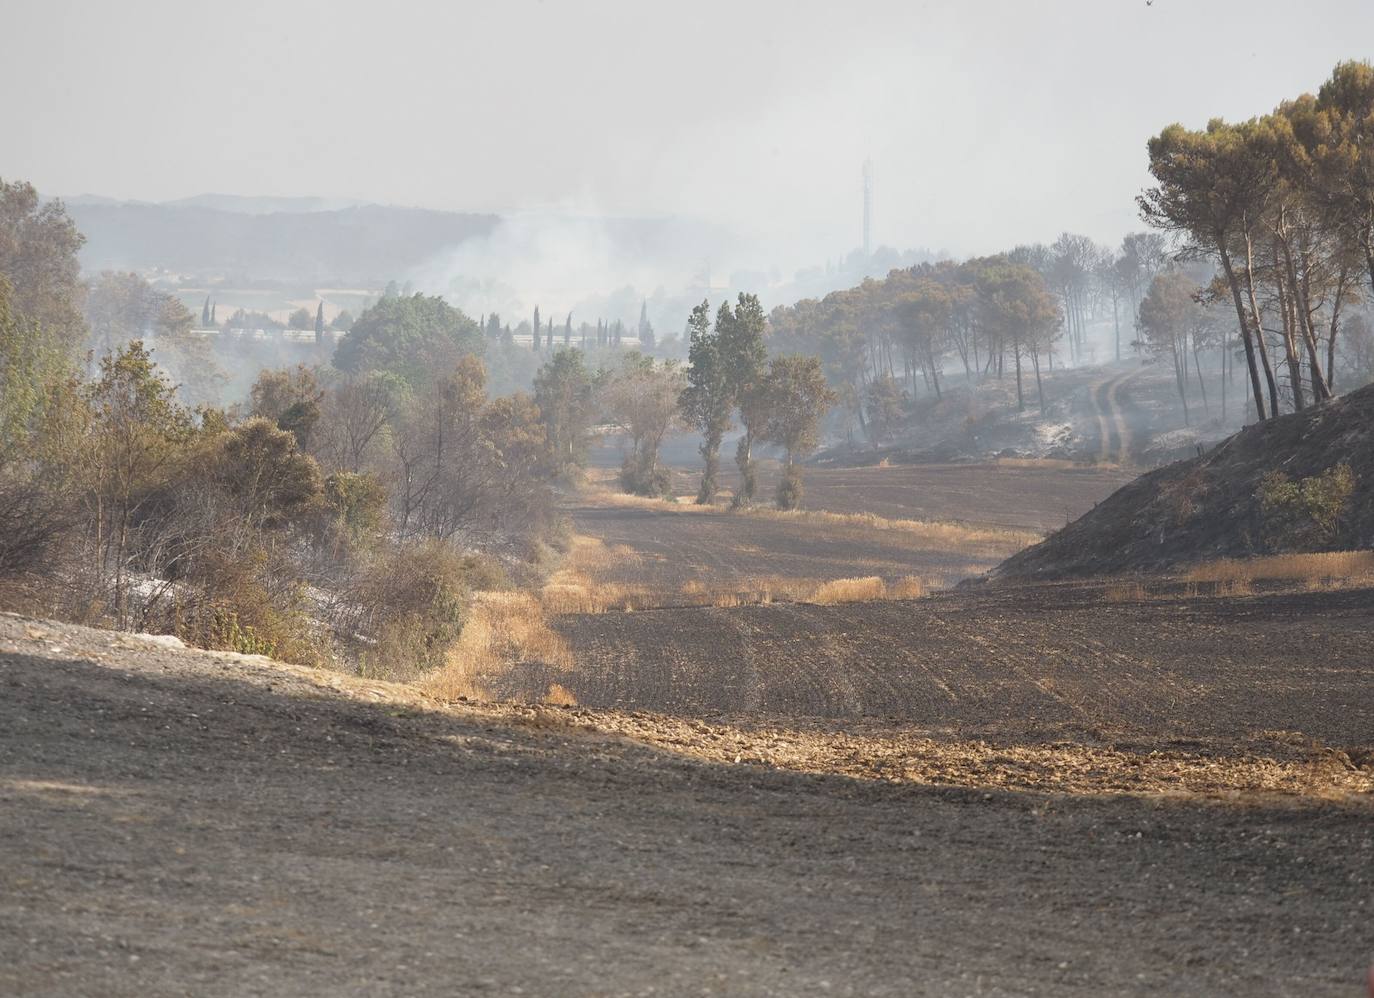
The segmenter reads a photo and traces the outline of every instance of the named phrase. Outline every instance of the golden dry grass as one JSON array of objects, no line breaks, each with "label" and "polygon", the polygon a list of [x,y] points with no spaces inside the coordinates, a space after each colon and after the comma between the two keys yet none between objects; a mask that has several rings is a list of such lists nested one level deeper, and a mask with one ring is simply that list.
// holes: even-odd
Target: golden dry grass
[{"label": "golden dry grass", "polygon": [[491,699],[490,683],[514,663],[521,661],[538,661],[564,671],[573,669],[573,656],[565,640],[549,627],[540,601],[527,591],[481,593],[477,595],[458,639],[447,653],[444,665],[419,681],[418,686],[426,693],[443,698],[467,697],[477,699]]},{"label": "golden dry grass", "polygon": [[1105,600],[1110,603],[1122,603],[1139,601],[1147,598],[1147,593],[1144,584],[1137,582],[1125,583],[1109,584],[1105,591]]},{"label": "golden dry grass", "polygon": [[889,584],[878,577],[862,580],[866,586],[856,589],[854,579],[831,580],[776,576],[747,576],[712,585],[701,579],[688,579],[675,591],[660,591],[652,588],[601,580],[600,575],[624,568],[626,563],[642,560],[641,554],[624,545],[607,545],[598,538],[575,534],[564,562],[539,591],[536,597],[545,615],[594,614],[669,606],[702,606],[725,607],[765,604],[780,601],[824,603],[871,599],[908,599],[922,597],[930,587],[924,579],[910,575]]},{"label": "golden dry grass", "polygon": [[919,577],[912,575],[907,575],[887,587],[887,598],[899,600],[904,599],[914,599],[922,597],[926,594],[927,589],[925,581]]},{"label": "golden dry grass", "polygon": [[577,699],[566,687],[558,683],[552,683],[543,699],[543,703],[554,706],[577,706]]},{"label": "golden dry grass", "polygon": [[[915,536],[944,550],[993,555],[1007,556],[1041,540],[1043,536],[1036,531],[981,527],[950,521],[886,518],[870,513],[837,513],[821,510],[779,510],[763,506],[752,506],[730,511],[730,515],[745,516],[805,524],[856,528],[879,531],[896,531]],[[605,490],[588,490],[585,497],[602,505],[661,510],[685,515],[722,513],[722,507],[636,496]]]},{"label": "golden dry grass", "polygon": [[885,582],[879,577],[872,577],[838,579],[825,583],[813,592],[807,602],[825,605],[880,599],[885,593]]},{"label": "golden dry grass", "polygon": [[1314,587],[1358,581],[1374,581],[1374,550],[1279,555],[1247,559],[1221,559],[1197,566],[1187,574],[1186,581],[1236,584],[1267,580],[1280,581],[1303,581]]},{"label": "golden dry grass", "polygon": [[907,576],[889,586],[881,576],[832,580],[818,587],[800,601],[822,605],[888,599],[914,599],[925,595],[925,586],[921,579],[914,576]]},{"label": "golden dry grass", "polygon": [[1090,469],[1097,470],[1118,470],[1122,466],[1117,462],[1082,462],[1059,458],[1030,458],[998,457],[992,462],[1000,467],[1033,469],[1062,470]]}]

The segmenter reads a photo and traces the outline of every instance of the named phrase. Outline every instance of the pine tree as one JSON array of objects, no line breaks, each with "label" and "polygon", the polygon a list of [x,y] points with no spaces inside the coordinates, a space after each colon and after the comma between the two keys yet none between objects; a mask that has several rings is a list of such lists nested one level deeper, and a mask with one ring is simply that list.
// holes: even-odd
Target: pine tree
[{"label": "pine tree", "polygon": [[647,317],[647,298],[642,303],[638,327],[638,337],[641,349],[649,350],[655,346],[655,336],[653,328]]},{"label": "pine tree", "polygon": [[316,343],[321,344],[323,343],[325,327],[323,312],[323,302],[318,303],[314,326]]},{"label": "pine tree", "polygon": [[694,308],[688,321],[689,349],[688,385],[680,395],[679,403],[689,424],[702,434],[703,439],[699,449],[704,461],[704,468],[697,500],[697,504],[710,504],[716,495],[719,464],[719,450],[723,434],[729,429],[733,400],[729,392],[729,383],[718,348],[718,337],[711,329],[709,300],[704,301]]},{"label": "pine tree", "polygon": [[569,311],[565,324],[563,341],[565,346],[570,346],[572,333],[572,313]]},{"label": "pine tree", "polygon": [[532,333],[533,337],[532,342],[534,351],[540,351],[540,346],[542,329],[540,313],[539,307],[536,305],[533,312]]},{"label": "pine tree", "polygon": [[210,314],[210,298],[207,294],[202,312],[202,327],[208,327],[211,321]]},{"label": "pine tree", "polygon": [[763,340],[765,317],[757,296],[740,292],[734,314],[730,309],[728,302],[722,304],[716,319],[716,338],[730,391],[745,431],[738,444],[736,458],[741,474],[741,487],[734,500],[736,505],[746,505],[754,500],[756,489],[756,471],[752,457],[752,445],[762,427],[765,414],[759,387],[763,377],[767,353]]},{"label": "pine tree", "polygon": [[211,304],[210,323],[211,326],[218,326],[217,317],[217,303]]}]

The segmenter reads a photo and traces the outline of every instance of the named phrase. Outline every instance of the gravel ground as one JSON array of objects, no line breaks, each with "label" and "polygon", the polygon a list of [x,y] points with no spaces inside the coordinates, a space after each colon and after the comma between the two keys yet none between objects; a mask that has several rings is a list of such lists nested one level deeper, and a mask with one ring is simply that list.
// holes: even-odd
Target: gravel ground
[{"label": "gravel ground", "polygon": [[0,629],[0,993],[8,995],[965,995],[1353,995],[1373,949],[1374,813],[1367,803],[1257,797],[1226,805],[1189,796],[1099,796],[923,786],[709,761],[616,735],[617,715],[536,707],[428,706],[410,691],[249,659],[166,648],[136,638],[3,616]]}]

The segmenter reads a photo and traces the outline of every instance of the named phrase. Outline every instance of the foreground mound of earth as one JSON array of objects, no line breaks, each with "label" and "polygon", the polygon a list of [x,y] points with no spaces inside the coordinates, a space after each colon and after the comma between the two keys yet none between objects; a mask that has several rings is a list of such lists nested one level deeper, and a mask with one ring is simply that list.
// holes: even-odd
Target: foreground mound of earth
[{"label": "foreground mound of earth", "polygon": [[939,787],[719,761],[630,738],[656,717],[537,707],[437,705],[404,688],[57,624],[0,615],[0,992],[9,995],[937,995],[1351,995],[1367,958],[1374,842],[1367,799],[1259,794],[1224,803],[1188,795],[1105,795]]},{"label": "foreground mound of earth", "polygon": [[1249,426],[1203,455],[1144,474],[1047,539],[1010,557],[989,574],[999,580],[1037,580],[1159,572],[1212,558],[1249,556],[1265,550],[1265,523],[1258,495],[1264,474],[1279,470],[1295,481],[1324,473],[1342,463],[1350,467],[1355,484],[1339,534],[1332,546],[1350,549],[1374,547],[1374,384],[1350,394],[1300,412]]}]

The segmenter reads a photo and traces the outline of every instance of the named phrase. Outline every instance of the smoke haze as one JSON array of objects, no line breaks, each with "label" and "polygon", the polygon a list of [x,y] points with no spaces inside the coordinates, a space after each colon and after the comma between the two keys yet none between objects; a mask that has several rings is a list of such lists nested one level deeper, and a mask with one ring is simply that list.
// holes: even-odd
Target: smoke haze
[{"label": "smoke haze", "polygon": [[[0,146],[3,175],[31,179],[44,193],[167,200],[213,191],[261,195],[302,195],[512,215],[578,205],[582,215],[695,218],[727,229],[755,251],[751,266],[783,270],[839,256],[861,243],[859,164],[870,155],[878,165],[875,245],[945,247],[958,254],[987,252],[1072,229],[1109,243],[1137,224],[1131,198],[1145,182],[1143,140],[1175,118],[1197,127],[1213,114],[1243,117],[1309,87],[1350,51],[1350,40],[1374,37],[1374,7],[1365,0],[1321,0],[1305,9],[1309,23],[1340,23],[1341,31],[1294,30],[1292,5],[1271,0],[1065,0],[1053,3],[697,3],[686,9],[638,3],[375,4],[136,2],[101,6],[58,0],[11,9],[0,45],[0,86],[34,98],[11,105]],[[496,252],[520,246],[527,230],[521,224],[492,242]]]}]

